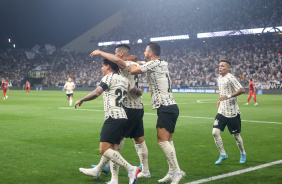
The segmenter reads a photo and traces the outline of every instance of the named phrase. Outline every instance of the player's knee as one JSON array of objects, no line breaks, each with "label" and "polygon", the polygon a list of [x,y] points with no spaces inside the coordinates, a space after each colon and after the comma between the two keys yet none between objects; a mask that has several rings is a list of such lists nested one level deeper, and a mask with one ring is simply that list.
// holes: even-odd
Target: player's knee
[{"label": "player's knee", "polygon": [[136,144],[140,144],[144,142],[144,136],[138,138],[134,138],[135,145]]},{"label": "player's knee", "polygon": [[220,130],[219,129],[215,129],[215,127],[212,131],[212,135],[215,137],[219,136],[220,132]]}]

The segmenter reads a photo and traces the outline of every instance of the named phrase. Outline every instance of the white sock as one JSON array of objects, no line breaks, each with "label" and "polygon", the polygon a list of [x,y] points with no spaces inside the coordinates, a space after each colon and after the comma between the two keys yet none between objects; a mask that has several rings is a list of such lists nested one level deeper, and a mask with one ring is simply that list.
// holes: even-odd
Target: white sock
[{"label": "white sock", "polygon": [[70,99],[70,106],[72,106],[72,101],[74,100]]},{"label": "white sock", "polygon": [[171,169],[175,172],[180,170],[178,162],[176,157],[176,153],[174,149],[168,141],[163,141],[165,142],[160,142],[158,143],[161,148],[165,154],[166,157],[168,162],[171,167]]},{"label": "white sock", "polygon": [[143,143],[139,144],[135,144],[136,151],[139,157],[141,165],[142,165],[142,170],[149,170],[148,161],[148,151],[145,141]]},{"label": "white sock", "polygon": [[220,134],[220,129],[216,128],[213,128],[212,135],[213,133],[214,140],[216,145],[219,150],[221,155],[226,155],[226,153],[223,146],[223,142],[221,137]]},{"label": "white sock", "polygon": [[110,160],[110,159],[104,156],[102,156],[99,163],[98,164],[95,168],[96,168],[100,171],[102,171],[104,167]]},{"label": "white sock", "polygon": [[110,159],[115,163],[123,167],[127,170],[132,166],[121,156],[119,152],[112,149],[108,149],[105,153],[104,151],[103,157],[104,156]]},{"label": "white sock", "polygon": [[114,179],[118,180],[119,170],[119,165],[116,164],[112,161],[110,161],[110,165],[112,177],[112,181]]},{"label": "white sock", "polygon": [[245,150],[244,149],[243,141],[240,135],[240,133],[235,133],[237,134],[233,134],[234,139],[235,137],[236,142],[241,154],[246,154]]}]

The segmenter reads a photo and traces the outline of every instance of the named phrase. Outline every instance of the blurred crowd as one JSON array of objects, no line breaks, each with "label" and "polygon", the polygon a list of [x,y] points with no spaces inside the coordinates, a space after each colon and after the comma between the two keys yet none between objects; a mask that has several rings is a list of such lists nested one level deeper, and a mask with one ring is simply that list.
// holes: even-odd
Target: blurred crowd
[{"label": "blurred crowd", "polygon": [[139,2],[138,6],[136,6],[137,1],[132,1],[131,5],[125,7],[122,12],[123,16],[123,22],[114,29],[103,36],[92,41],[110,41],[127,40],[148,39],[151,37],[180,35],[188,34],[194,36],[198,33],[219,31],[236,30],[254,28],[260,28],[278,26],[282,26],[282,0],[235,0],[214,0],[210,1],[204,0],[183,0],[179,1],[171,0],[145,0]]},{"label": "blurred crowd", "polygon": [[[219,75],[218,68],[218,64],[221,59],[225,59],[230,61],[232,65],[231,73],[235,75],[245,86],[250,77],[256,82],[282,82],[281,71],[282,73],[282,58],[281,54],[282,48],[282,41],[280,37],[269,34],[260,35],[238,36],[204,39],[185,40],[170,42],[159,42],[162,49],[161,54],[161,58],[169,63],[170,74],[175,88],[178,86],[183,87],[212,87],[216,85],[216,79]],[[38,55],[32,60],[27,60],[23,50],[10,50],[5,52],[0,52],[0,77],[4,77],[9,81],[15,84],[23,84],[28,71],[41,64],[48,64],[52,66],[46,78],[42,82],[43,85],[52,86],[62,86],[66,81],[70,76],[78,86],[86,86],[95,87],[102,77],[101,66],[102,57],[89,58],[89,53],[82,53],[57,51],[53,56],[45,55]],[[138,56],[139,60],[144,60],[144,53],[147,43],[135,44],[131,45],[131,53]],[[100,49],[107,52],[114,53],[115,47],[111,46],[108,47],[101,47]],[[146,76],[142,75],[140,83],[144,87],[148,87]]]}]

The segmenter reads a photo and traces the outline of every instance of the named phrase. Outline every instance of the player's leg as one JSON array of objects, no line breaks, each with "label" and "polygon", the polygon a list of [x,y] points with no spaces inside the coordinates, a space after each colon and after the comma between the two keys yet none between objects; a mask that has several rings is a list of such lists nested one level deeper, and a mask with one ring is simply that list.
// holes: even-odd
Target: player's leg
[{"label": "player's leg", "polygon": [[222,139],[220,135],[220,131],[223,131],[225,129],[226,123],[226,118],[220,114],[217,114],[215,118],[215,119],[213,127],[212,134],[214,138],[215,143],[220,153],[219,159],[215,162],[216,165],[221,164],[222,161],[227,159],[228,157],[228,155],[226,153],[224,148]]},{"label": "player's leg", "polygon": [[248,96],[247,103],[243,104],[245,105],[249,105],[249,102],[251,98],[251,97],[250,93]]},{"label": "player's leg", "polygon": [[73,99],[72,101],[73,95],[71,93],[69,100],[70,98],[69,102],[70,108],[72,105]]},{"label": "player's leg", "polygon": [[258,105],[256,97],[256,96],[255,92],[252,96],[253,99],[255,103],[254,106],[257,106]]},{"label": "player's leg", "polygon": [[142,166],[142,173],[141,171],[138,175],[138,178],[151,178],[150,171],[149,172],[148,155],[148,151],[144,138],[144,136],[136,138],[133,139],[135,144],[135,148],[140,160],[140,162]]},{"label": "player's leg", "polygon": [[240,157],[240,161],[238,162],[242,163],[245,163],[247,154],[246,153],[244,147],[243,140],[240,135],[240,133],[235,133],[237,134],[233,134],[233,136],[235,139],[238,147],[240,151],[241,156]]},{"label": "player's leg", "polygon": [[3,94],[4,96],[3,100],[7,99],[6,98],[6,90],[3,90]]}]

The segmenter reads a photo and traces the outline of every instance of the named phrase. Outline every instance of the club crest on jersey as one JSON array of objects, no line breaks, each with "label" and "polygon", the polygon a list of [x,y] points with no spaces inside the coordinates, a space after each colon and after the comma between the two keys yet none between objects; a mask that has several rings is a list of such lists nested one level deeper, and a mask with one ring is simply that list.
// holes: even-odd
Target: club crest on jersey
[{"label": "club crest on jersey", "polygon": [[218,124],[219,120],[215,119],[214,124],[214,126],[218,126]]}]

